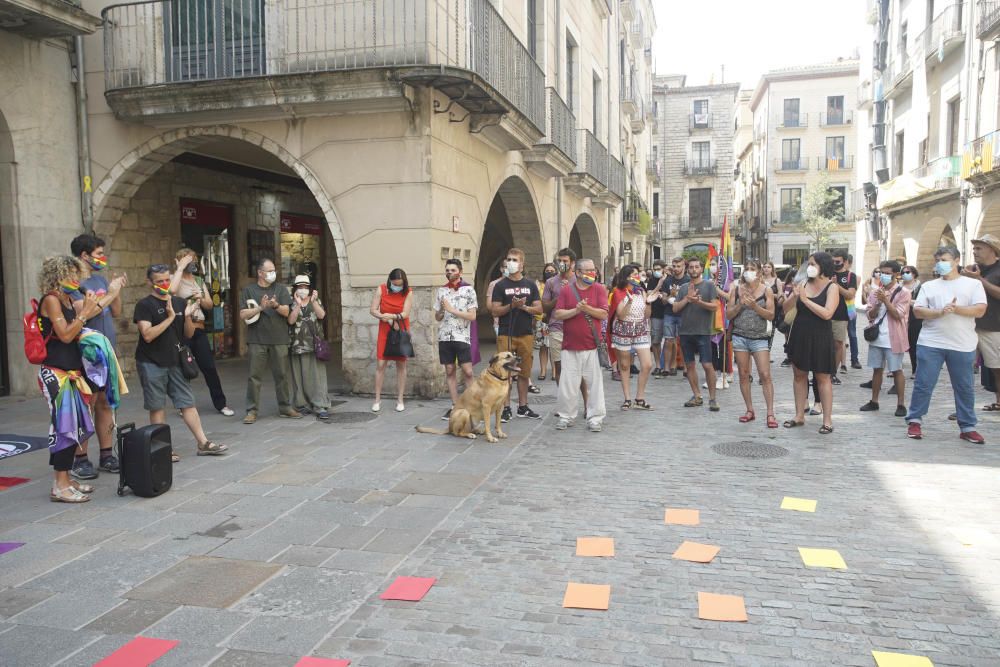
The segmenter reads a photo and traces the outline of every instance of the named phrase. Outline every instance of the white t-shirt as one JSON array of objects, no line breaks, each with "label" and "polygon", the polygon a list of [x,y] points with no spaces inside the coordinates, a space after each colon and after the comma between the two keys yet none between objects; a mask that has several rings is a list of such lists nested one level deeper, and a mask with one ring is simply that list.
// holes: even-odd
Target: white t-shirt
[{"label": "white t-shirt", "polygon": [[[963,352],[975,351],[979,342],[975,329],[976,321],[974,317],[952,313],[939,318],[923,320],[923,324],[918,340],[919,345]],[[969,306],[987,303],[985,290],[980,280],[962,276],[952,280],[936,279],[922,284],[915,306],[938,310],[955,300],[956,306]]]}]

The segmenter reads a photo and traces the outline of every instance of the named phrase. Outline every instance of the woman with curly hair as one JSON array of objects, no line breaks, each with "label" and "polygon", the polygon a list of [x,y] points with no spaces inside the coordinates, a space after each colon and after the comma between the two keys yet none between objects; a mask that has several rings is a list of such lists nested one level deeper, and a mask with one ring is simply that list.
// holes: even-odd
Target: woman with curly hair
[{"label": "woman with curly hair", "polygon": [[101,314],[102,308],[93,292],[84,297],[79,313],[74,308],[71,295],[79,291],[83,266],[79,260],[70,256],[58,256],[44,259],[38,281],[42,296],[38,311],[39,330],[46,344],[46,356],[41,365],[38,377],[39,387],[46,399],[50,413],[49,443],[50,462],[55,472],[50,498],[54,502],[78,503],[87,502],[94,487],[71,480],[69,473],[72,468],[77,447],[85,444],[95,430],[85,398],[92,393],[84,374],[83,360],[78,339],[88,320]]}]

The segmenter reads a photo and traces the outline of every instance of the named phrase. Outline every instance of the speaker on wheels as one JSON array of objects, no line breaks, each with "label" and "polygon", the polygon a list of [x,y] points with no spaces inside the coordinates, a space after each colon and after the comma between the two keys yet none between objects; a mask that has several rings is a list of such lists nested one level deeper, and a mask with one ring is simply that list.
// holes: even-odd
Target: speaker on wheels
[{"label": "speaker on wheels", "polygon": [[129,487],[135,495],[142,497],[156,497],[169,490],[172,484],[172,448],[170,426],[163,424],[153,424],[136,429],[134,422],[118,428],[117,442],[119,452],[120,472],[118,495],[123,496],[125,487]]}]

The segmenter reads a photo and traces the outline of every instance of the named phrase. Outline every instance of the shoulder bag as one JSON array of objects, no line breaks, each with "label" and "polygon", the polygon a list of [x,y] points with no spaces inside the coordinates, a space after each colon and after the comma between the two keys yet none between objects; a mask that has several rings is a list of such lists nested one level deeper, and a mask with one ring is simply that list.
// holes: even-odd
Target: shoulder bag
[{"label": "shoulder bag", "polygon": [[[325,362],[330,360],[330,348],[329,344],[322,335],[322,328],[318,320],[309,320],[314,354],[317,361]],[[306,305],[310,310],[310,312],[314,312],[312,306],[312,301]]]},{"label": "shoulder bag", "polygon": [[199,371],[197,364],[189,347],[181,343],[177,343],[177,348],[179,364],[183,376],[188,380],[192,380],[198,377]]},{"label": "shoulder bag", "polygon": [[415,356],[412,344],[411,336],[406,325],[404,320],[393,322],[389,329],[383,353],[383,357],[398,357],[411,358]]},{"label": "shoulder bag", "polygon": [[897,287],[890,297],[889,305],[884,306],[882,316],[874,323],[870,324],[864,328],[863,333],[864,339],[869,342],[873,342],[877,340],[879,336],[879,330],[882,322],[888,314],[888,308],[892,303],[898,294],[902,287]]},{"label": "shoulder bag", "polygon": [[[611,367],[611,363],[607,347],[605,341],[598,333],[592,317],[588,314],[584,312],[583,314],[590,328],[595,341],[598,354],[599,365],[606,369]],[[582,301],[576,286],[571,281],[570,285],[578,302]]]}]

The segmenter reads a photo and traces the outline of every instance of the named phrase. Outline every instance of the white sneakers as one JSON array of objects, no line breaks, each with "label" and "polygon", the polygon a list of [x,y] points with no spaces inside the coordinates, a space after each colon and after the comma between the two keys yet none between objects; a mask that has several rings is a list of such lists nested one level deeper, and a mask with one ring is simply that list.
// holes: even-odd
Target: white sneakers
[{"label": "white sneakers", "polygon": [[405,409],[405,405],[402,403],[397,403],[395,407],[395,411],[398,412],[403,412]]},{"label": "white sneakers", "polygon": [[376,413],[380,412],[381,409],[380,402],[374,402],[371,408],[371,411]]},{"label": "white sneakers", "polygon": [[229,407],[227,406],[223,408],[219,411],[219,412],[225,416],[229,417],[234,416],[235,412]]}]

